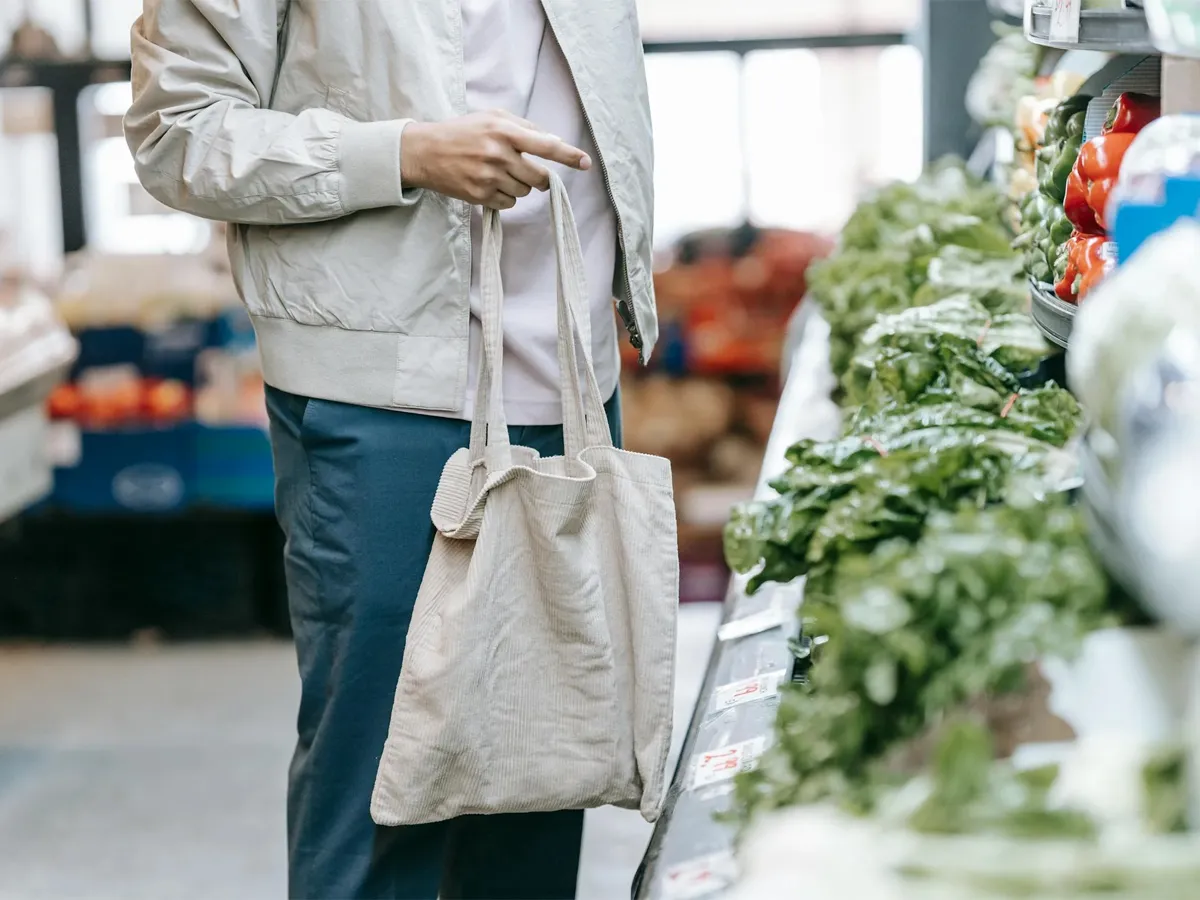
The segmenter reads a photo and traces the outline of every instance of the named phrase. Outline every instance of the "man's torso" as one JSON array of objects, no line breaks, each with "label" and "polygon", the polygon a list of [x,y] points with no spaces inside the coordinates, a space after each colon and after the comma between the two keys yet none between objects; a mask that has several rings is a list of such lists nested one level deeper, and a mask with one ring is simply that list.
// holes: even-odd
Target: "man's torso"
[{"label": "man's torso", "polygon": [[[466,204],[427,191],[412,206],[364,212],[325,224],[235,228],[230,250],[244,296],[258,329],[267,381],[295,393],[367,405],[461,413],[470,389],[471,214]],[[471,111],[468,84],[483,95],[489,78],[471,76],[471,63],[464,64],[466,28],[478,0],[467,0],[466,21],[458,3],[441,0],[293,0],[272,107],[294,113],[317,105],[361,122],[394,119],[443,120]],[[657,334],[651,283],[652,153],[648,106],[634,0],[587,3],[547,0],[548,38],[556,40],[581,105],[579,121],[599,160],[592,186],[601,185],[614,216],[617,245],[613,289],[637,340],[651,347]],[[505,89],[518,99],[524,82],[509,78]],[[513,8],[533,0],[509,0]],[[530,86],[530,104],[539,100]]]}]

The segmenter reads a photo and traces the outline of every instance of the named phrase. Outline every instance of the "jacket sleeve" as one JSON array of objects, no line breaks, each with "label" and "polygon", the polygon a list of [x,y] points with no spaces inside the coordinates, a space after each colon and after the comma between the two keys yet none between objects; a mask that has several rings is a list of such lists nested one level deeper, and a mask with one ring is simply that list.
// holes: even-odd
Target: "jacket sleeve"
[{"label": "jacket sleeve", "polygon": [[405,120],[361,123],[325,109],[307,109],[296,115],[267,109],[278,65],[277,0],[145,0],[144,13],[134,25],[132,36],[133,103],[125,118],[125,131],[140,181],[155,198],[172,208],[213,219],[246,224],[284,224],[328,220],[366,209],[413,203],[414,193],[401,191],[400,146]]}]

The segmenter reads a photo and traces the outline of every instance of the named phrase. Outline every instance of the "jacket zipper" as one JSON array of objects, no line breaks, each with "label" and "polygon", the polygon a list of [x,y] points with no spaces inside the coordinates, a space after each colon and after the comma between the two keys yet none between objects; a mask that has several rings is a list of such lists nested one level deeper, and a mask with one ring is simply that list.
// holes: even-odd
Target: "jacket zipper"
[{"label": "jacket zipper", "polygon": [[609,172],[601,150],[595,129],[582,94],[574,68],[558,35],[554,15],[547,0],[540,0],[549,26],[564,56],[589,135],[600,167],[602,178],[616,221],[621,260],[620,265],[629,301],[618,301],[617,310],[630,336],[632,345],[638,350],[639,363],[645,364],[644,344],[637,319],[634,301],[634,291],[629,269],[624,228],[619,207],[611,183]]}]

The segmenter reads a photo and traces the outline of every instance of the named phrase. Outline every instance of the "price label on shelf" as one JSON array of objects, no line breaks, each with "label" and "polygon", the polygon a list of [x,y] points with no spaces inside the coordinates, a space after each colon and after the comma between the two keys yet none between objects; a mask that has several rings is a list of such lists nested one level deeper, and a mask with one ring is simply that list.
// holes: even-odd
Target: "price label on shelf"
[{"label": "price label on shelf", "polygon": [[1054,0],[1049,29],[1049,37],[1052,41],[1068,43],[1078,43],[1080,32],[1080,17],[1082,0]]},{"label": "price label on shelf", "polygon": [[786,670],[777,669],[718,687],[714,693],[714,709],[719,711],[729,709],[749,702],[766,699],[777,696],[780,686],[786,675]]},{"label": "price label on shelf", "polygon": [[731,779],[740,772],[752,770],[765,748],[765,737],[759,736],[748,740],[729,745],[719,749],[698,755],[693,774],[691,787],[694,789],[720,783]]},{"label": "price label on shelf", "polygon": [[751,615],[725,623],[718,630],[718,641],[725,642],[738,639],[761,633],[784,625],[791,617],[790,613],[777,603],[773,603],[769,607]]},{"label": "price label on shelf", "polygon": [[711,895],[728,887],[736,877],[736,865],[731,852],[721,852],[698,857],[667,869],[662,882],[662,897],[666,900],[697,900]]}]

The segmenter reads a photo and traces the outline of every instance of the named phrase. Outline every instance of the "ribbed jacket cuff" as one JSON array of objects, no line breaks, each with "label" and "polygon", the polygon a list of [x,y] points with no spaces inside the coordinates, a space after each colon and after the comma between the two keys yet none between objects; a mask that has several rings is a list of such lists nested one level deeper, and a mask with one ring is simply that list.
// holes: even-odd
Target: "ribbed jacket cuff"
[{"label": "ribbed jacket cuff", "polygon": [[339,144],[339,164],[341,176],[341,201],[346,213],[375,208],[410,205],[416,201],[419,191],[404,191],[401,180],[401,141],[403,130],[412,120],[404,119],[380,122],[364,123],[348,121],[343,126]]}]

